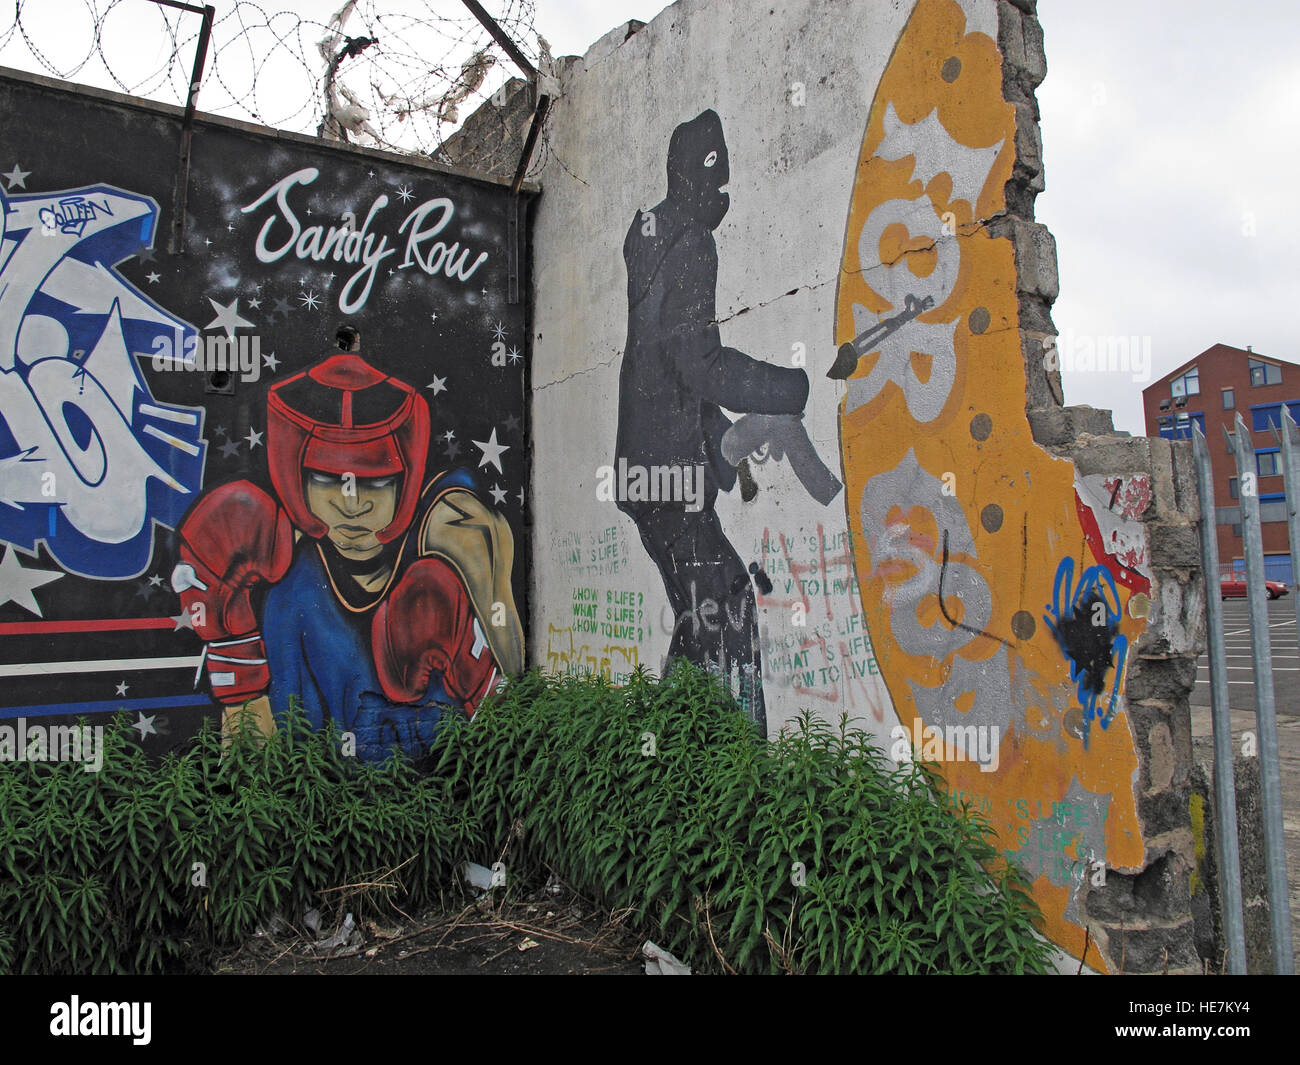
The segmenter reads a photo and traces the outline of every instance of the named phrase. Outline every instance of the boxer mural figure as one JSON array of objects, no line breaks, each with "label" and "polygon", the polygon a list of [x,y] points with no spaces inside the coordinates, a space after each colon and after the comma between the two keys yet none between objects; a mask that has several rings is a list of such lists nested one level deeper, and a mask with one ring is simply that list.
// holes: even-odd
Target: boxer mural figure
[{"label": "boxer mural figure", "polygon": [[180,529],[180,558],[171,581],[205,646],[205,660],[213,695],[232,713],[248,705],[268,731],[298,696],[315,728],[331,720],[355,737],[358,757],[382,759],[395,743],[414,757],[425,753],[443,716],[453,706],[470,715],[502,676],[523,667],[523,634],[510,587],[514,543],[506,519],[479,500],[467,470],[443,471],[425,481],[431,422],[425,400],[408,384],[374,369],[355,350],[333,356],[271,388],[268,400],[267,456],[274,496],[246,480],[210,490],[186,517]]},{"label": "boxer mural figure", "polygon": [[717,493],[737,485],[737,465],[728,460],[723,438],[734,424],[722,411],[798,417],[804,409],[810,386],[804,370],[767,364],[721,343],[715,306],[718,258],[713,234],[728,209],[729,160],[720,118],[710,109],[674,129],[667,154],[668,198],[633,219],[623,249],[628,276],[628,335],[621,370],[616,459],[620,469],[660,472],[662,482],[692,484],[695,471],[702,473],[704,489],[688,502],[629,492],[618,496],[618,506],[636,522],[642,541],[659,570],[676,619],[668,657],[685,657],[738,682],[740,700],[761,732],[766,732],[756,605],[749,573],[725,534],[714,510]]}]

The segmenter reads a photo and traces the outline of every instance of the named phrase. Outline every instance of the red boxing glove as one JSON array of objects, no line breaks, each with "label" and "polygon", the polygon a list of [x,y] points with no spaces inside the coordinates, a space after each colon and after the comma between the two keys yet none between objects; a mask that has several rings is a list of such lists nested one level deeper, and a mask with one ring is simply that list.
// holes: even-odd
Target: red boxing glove
[{"label": "red boxing glove", "polygon": [[485,634],[477,621],[467,592],[453,569],[439,558],[426,557],[413,563],[375,613],[372,623],[372,642],[377,670],[385,695],[395,703],[412,703],[424,697],[435,670],[441,673],[444,689],[472,715],[479,702],[491,691],[499,673]]},{"label": "red boxing glove", "polygon": [[239,481],[213,489],[196,504],[180,526],[180,561],[172,573],[172,584],[195,631],[208,643],[205,654],[214,697],[226,704],[236,704],[266,692],[270,680],[263,643],[251,603],[251,591],[262,582],[275,583],[284,577],[293,559],[294,531],[286,512],[265,492],[248,481]]}]

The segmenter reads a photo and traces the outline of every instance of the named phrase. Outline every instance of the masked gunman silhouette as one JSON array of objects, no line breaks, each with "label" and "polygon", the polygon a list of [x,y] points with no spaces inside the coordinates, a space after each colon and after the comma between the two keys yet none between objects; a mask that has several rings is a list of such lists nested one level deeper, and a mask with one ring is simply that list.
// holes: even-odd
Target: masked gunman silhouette
[{"label": "masked gunman silhouette", "polygon": [[720,118],[710,109],[675,128],[669,144],[666,200],[634,217],[623,247],[628,277],[628,334],[621,372],[616,459],[621,470],[642,471],[652,485],[692,484],[696,489],[689,500],[663,497],[672,493],[623,492],[618,507],[636,522],[642,541],[659,570],[676,619],[668,657],[683,657],[725,676],[759,731],[766,734],[756,602],[749,574],[723,530],[713,507],[719,490],[733,490],[738,471],[723,455],[722,438],[733,423],[723,412],[798,416],[806,404],[810,384],[804,370],[774,366],[722,345],[715,307],[718,256],[713,234],[728,209],[729,160]]}]

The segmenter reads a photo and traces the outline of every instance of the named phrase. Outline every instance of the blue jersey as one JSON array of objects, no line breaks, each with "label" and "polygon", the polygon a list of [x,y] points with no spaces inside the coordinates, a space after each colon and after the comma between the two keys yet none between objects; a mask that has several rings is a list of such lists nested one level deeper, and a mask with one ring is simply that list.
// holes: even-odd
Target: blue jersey
[{"label": "blue jersey", "polygon": [[[291,695],[301,699],[310,725],[317,730],[332,720],[339,730],[355,735],[357,756],[369,761],[383,760],[395,744],[413,758],[426,753],[445,714],[460,712],[445,691],[440,674],[435,670],[425,696],[416,704],[394,703],[384,694],[375,665],[371,641],[371,623],[382,596],[373,600],[364,610],[346,606],[335,591],[316,540],[304,537],[297,544],[295,558],[286,576],[269,591],[262,614],[262,628],[271,680],[269,691],[270,705],[278,724],[284,721]],[[418,556],[418,544],[414,543],[426,506],[420,506],[408,534],[409,541],[388,588],[395,586],[406,566]],[[439,479],[440,486],[474,486],[468,472],[457,470]]]}]

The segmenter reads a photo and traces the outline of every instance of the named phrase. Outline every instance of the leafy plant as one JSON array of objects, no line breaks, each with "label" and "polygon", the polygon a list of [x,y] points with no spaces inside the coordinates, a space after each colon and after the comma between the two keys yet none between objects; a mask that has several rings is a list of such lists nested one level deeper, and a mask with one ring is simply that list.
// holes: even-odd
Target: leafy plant
[{"label": "leafy plant", "polygon": [[277,913],[296,920],[305,910],[342,897],[357,917],[438,905],[457,887],[456,868],[467,858],[507,864],[507,888],[549,868],[611,909],[626,910],[643,933],[700,968],[738,972],[1026,972],[1043,970],[1050,948],[1032,930],[1039,914],[1014,868],[1000,862],[987,825],[968,809],[952,809],[932,770],[913,764],[894,770],[866,734],[804,715],[772,742],[762,741],[715,678],[682,662],[660,681],[638,671],[621,690],[601,680],[522,675],[479,709],[472,724],[451,723],[418,765],[399,755],[374,765],[345,756],[334,728],[314,733],[297,706],[274,736],[263,742],[243,733],[224,751],[217,729],[205,728],[190,748],[157,764],[145,757],[122,716],[106,733],[102,772],[50,763],[0,763],[0,972],[57,973],[154,972],[204,968],[218,951],[238,944]]},{"label": "leafy plant", "polygon": [[103,770],[85,773],[79,764],[0,763],[0,972],[49,973],[159,972],[201,968],[220,950],[240,943],[277,912],[292,919],[325,900],[330,889],[401,866],[402,875],[388,879],[389,891],[357,892],[347,900],[358,916],[436,903],[453,882],[453,869],[479,840],[467,833],[473,827],[444,801],[444,784],[419,773],[402,757],[375,766],[343,756],[334,730],[314,734],[296,706],[287,724],[265,743],[241,733],[224,752],[217,728],[205,728],[188,750],[153,764],[142,752],[123,717],[105,730]]},{"label": "leafy plant", "polygon": [[638,671],[624,689],[614,689],[599,678],[556,678],[530,672],[479,711],[472,725],[443,733],[437,773],[454,785],[481,828],[488,860],[516,843],[514,861],[526,871],[544,863],[612,909],[631,908],[642,930],[662,945],[700,964],[738,972],[1022,972],[1043,970],[1050,949],[1032,930],[1040,915],[1016,870],[999,860],[988,825],[968,809],[953,809],[933,769],[913,764],[893,770],[866,734],[843,725],[836,731],[808,713],[770,744],[759,740],[726,691],[708,674],[680,662],[663,681]]}]

